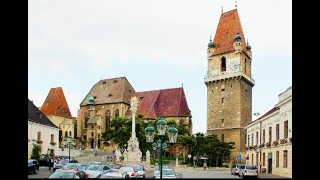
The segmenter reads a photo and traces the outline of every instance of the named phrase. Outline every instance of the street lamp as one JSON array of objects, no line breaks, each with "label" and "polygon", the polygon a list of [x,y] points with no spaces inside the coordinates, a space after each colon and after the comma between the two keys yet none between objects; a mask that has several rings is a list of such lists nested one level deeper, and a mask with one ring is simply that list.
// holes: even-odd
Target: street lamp
[{"label": "street lamp", "polygon": [[[158,133],[159,139],[156,144],[156,142],[155,141],[152,145],[154,150],[155,149],[160,148],[160,179],[162,179],[162,157],[163,149],[165,149],[168,147],[166,143],[165,142],[165,135],[167,127],[167,122],[161,118],[156,124]],[[151,144],[154,140],[155,129],[150,124],[145,130],[146,141]],[[173,127],[170,127],[168,131],[169,141],[169,143],[176,143],[177,139],[178,132],[177,128]]]},{"label": "street lamp", "polygon": [[68,137],[66,137],[63,141],[68,144],[69,154],[69,164],[70,162],[70,144],[72,143],[76,143],[76,139],[75,139],[70,136]]}]

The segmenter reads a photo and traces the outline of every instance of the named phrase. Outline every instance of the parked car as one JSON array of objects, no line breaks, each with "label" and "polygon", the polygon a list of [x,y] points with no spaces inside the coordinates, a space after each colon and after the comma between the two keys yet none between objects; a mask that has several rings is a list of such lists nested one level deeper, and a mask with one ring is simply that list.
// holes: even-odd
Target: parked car
[{"label": "parked car", "polygon": [[257,166],[253,165],[242,165],[241,167],[240,165],[239,177],[257,177],[258,175],[258,171]]},{"label": "parked car", "polygon": [[87,165],[88,168],[90,165],[102,165],[104,163],[96,161],[95,161],[90,161]]},{"label": "parked car", "polygon": [[49,164],[49,156],[42,156],[38,161],[40,166],[48,166]]},{"label": "parked car", "polygon": [[38,161],[34,159],[30,159],[29,161],[28,159],[28,173],[32,173],[37,174],[39,170],[39,165]]},{"label": "parked car", "polygon": [[129,175],[125,173],[121,174],[123,173],[115,172],[106,172],[108,173],[103,174],[98,178],[103,179],[124,179],[129,178]]},{"label": "parked car", "polygon": [[109,172],[111,172],[110,166],[109,168],[107,165],[90,165],[90,166],[85,169],[87,170],[84,170],[88,175],[89,178],[97,178],[101,176],[99,175]]},{"label": "parked car", "polygon": [[[172,169],[162,169],[162,178],[167,179],[177,179],[178,174]],[[161,173],[157,174],[154,178],[156,179],[160,179],[160,174]]]},{"label": "parked car", "polygon": [[240,167],[241,166],[246,165],[244,164],[236,164],[232,166],[231,170],[231,174],[235,175],[239,175]]},{"label": "parked car", "polygon": [[84,170],[82,169],[81,168],[81,164],[77,163],[70,163],[66,164],[66,165],[59,169],[57,169],[57,171],[60,170]]},{"label": "parked car", "polygon": [[121,167],[118,172],[122,174],[130,175],[129,176],[129,178],[136,178],[137,175],[134,170],[133,167]]},{"label": "parked car", "polygon": [[[155,166],[153,176],[154,177],[158,175],[160,175],[160,167],[159,166]],[[167,166],[162,166],[162,169],[169,169],[169,167]]]},{"label": "parked car", "polygon": [[69,178],[74,179],[88,179],[88,176],[84,173],[86,172],[75,170],[59,170],[61,171],[57,171],[52,174],[47,178],[50,179],[65,179]]},{"label": "parked car", "polygon": [[136,177],[139,178],[145,178],[145,170],[144,166],[140,165],[134,165],[132,166],[136,174]]},{"label": "parked car", "polygon": [[56,170],[61,168],[65,166],[65,165],[69,163],[69,159],[62,159],[56,163],[54,163],[53,167],[53,171],[57,171]]},{"label": "parked car", "polygon": [[118,172],[121,167],[121,165],[113,164],[109,164],[111,165],[108,165],[111,169],[113,172]]},{"label": "parked car", "polygon": [[78,169],[81,170],[85,170],[87,167],[87,165],[85,164],[79,164]]}]

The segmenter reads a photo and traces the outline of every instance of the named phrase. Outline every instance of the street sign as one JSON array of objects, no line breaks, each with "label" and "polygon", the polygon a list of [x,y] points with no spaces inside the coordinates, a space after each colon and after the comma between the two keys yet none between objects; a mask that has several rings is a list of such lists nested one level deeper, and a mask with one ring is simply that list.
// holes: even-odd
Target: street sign
[{"label": "street sign", "polygon": [[237,157],[237,160],[242,160],[242,155],[240,153]]}]

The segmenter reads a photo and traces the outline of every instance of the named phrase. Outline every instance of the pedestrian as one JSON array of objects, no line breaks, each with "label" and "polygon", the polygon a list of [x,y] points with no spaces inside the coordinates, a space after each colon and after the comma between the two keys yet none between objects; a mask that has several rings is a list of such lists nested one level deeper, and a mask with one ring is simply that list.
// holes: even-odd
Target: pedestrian
[{"label": "pedestrian", "polygon": [[203,166],[204,168],[205,171],[207,167],[207,164],[205,162]]},{"label": "pedestrian", "polygon": [[51,165],[53,162],[53,160],[50,156],[48,159],[48,170],[51,170]]}]

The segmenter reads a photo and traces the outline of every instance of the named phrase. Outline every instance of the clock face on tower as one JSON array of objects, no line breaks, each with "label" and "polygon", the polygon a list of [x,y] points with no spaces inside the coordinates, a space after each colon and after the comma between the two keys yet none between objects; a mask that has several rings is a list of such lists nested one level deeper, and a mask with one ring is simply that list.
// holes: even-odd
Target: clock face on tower
[{"label": "clock face on tower", "polygon": [[235,61],[231,61],[229,64],[229,70],[233,72],[239,71],[240,64]]}]

